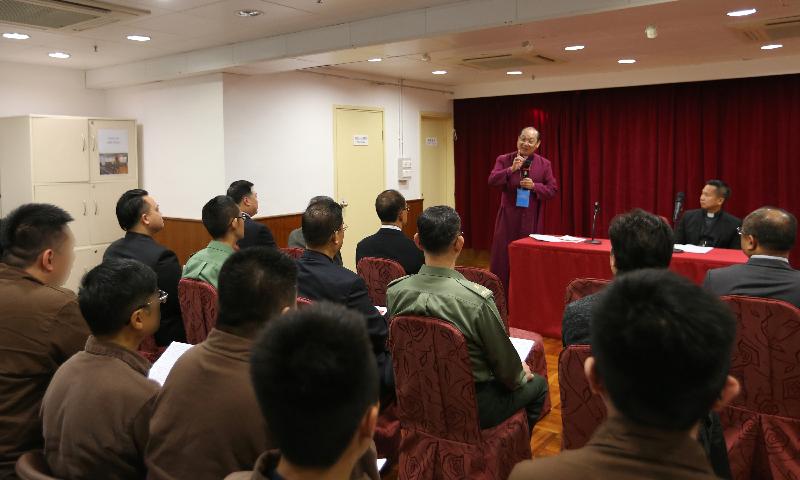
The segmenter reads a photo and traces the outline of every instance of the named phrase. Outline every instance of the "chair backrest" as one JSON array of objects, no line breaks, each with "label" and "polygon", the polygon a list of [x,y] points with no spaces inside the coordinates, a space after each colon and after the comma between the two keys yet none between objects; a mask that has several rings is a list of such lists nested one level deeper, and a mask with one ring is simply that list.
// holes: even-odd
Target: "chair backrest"
[{"label": "chair backrest", "polygon": [[188,344],[198,344],[204,341],[216,324],[218,308],[218,298],[216,289],[211,285],[202,281],[184,278],[179,281],[178,288],[178,296]]},{"label": "chair backrest", "polygon": [[305,297],[297,296],[296,299],[297,307],[299,308],[303,308],[312,305],[313,301]]},{"label": "chair backrest", "polygon": [[562,449],[575,449],[584,446],[596,429],[608,415],[604,402],[599,395],[592,393],[584,372],[584,362],[591,354],[591,347],[587,345],[570,345],[559,354],[558,377],[560,392],[562,424]]},{"label": "chair backrest", "polygon": [[723,301],[730,307],[737,319],[737,334],[732,353],[730,374],[738,379],[741,384],[741,392],[729,405],[765,415],[800,419],[800,310],[788,303],[779,300],[741,296],[724,296]]},{"label": "chair backrest", "polygon": [[16,462],[15,469],[17,476],[22,480],[59,480],[52,476],[50,469],[42,451],[38,450],[24,453]]},{"label": "chair backrest", "polygon": [[294,259],[298,259],[302,256],[304,252],[304,248],[290,247],[283,247],[285,248],[280,248],[281,251],[287,255]]},{"label": "chair backrest", "polygon": [[606,279],[584,278],[578,278],[569,283],[566,289],[564,301],[565,305],[587,296],[598,292],[607,286],[611,281]]},{"label": "chair backrest", "polygon": [[392,260],[374,257],[363,257],[357,264],[357,273],[366,283],[369,295],[374,305],[381,306],[387,306],[386,291],[390,282],[406,275],[405,271],[402,266],[397,262]]},{"label": "chair backrest", "polygon": [[467,280],[481,285],[492,291],[495,303],[505,326],[507,333],[509,330],[507,305],[505,291],[502,283],[497,275],[486,269],[474,267],[456,266],[455,270],[462,274]]},{"label": "chair backrest", "polygon": [[462,443],[477,444],[481,441],[474,381],[465,339],[459,330],[443,320],[428,317],[398,316],[391,322],[389,343],[394,367],[399,418],[403,429],[420,431],[432,436]]}]

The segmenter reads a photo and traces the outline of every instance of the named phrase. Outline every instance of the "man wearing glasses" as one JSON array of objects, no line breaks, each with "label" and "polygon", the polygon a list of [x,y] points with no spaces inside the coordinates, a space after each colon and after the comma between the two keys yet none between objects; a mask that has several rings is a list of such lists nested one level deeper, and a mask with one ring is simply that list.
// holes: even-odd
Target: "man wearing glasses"
[{"label": "man wearing glasses", "polygon": [[231,197],[221,195],[213,198],[206,203],[202,210],[202,222],[212,239],[206,248],[197,252],[189,258],[184,268],[182,278],[196,279],[208,283],[217,289],[219,273],[225,260],[233,254],[238,241],[244,237],[245,223],[244,215]]},{"label": "man wearing glasses", "polygon": [[497,214],[491,252],[491,263],[490,270],[500,278],[508,290],[509,267],[508,248],[509,243],[533,233],[540,233],[543,229],[543,215],[544,201],[553,198],[558,191],[558,184],[552,172],[550,161],[535,153],[540,144],[540,134],[534,127],[526,127],[521,132],[517,141],[517,150],[497,157],[494,167],[488,178],[489,186],[502,188],[501,203]]},{"label": "man wearing glasses", "polygon": [[393,397],[394,385],[391,357],[386,348],[387,326],[386,320],[377,310],[370,299],[364,280],[353,272],[335,264],[333,258],[342,246],[347,225],[343,223],[342,206],[332,200],[322,200],[308,206],[302,217],[302,230],[307,247],[302,257],[297,261],[298,271],[298,295],[316,301],[325,300],[343,305],[364,315],[381,379],[381,397]]}]

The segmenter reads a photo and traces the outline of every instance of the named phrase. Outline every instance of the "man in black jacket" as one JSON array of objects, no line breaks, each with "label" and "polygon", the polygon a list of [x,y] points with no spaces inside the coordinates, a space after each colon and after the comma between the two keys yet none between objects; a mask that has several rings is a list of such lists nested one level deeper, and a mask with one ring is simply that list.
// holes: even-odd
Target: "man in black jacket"
[{"label": "man in black jacket", "polygon": [[154,334],[157,345],[166,346],[173,341],[186,342],[186,337],[178,297],[177,287],[181,276],[181,267],[175,253],[155,241],[152,237],[164,228],[164,222],[157,203],[144,189],[134,189],[126,192],[119,199],[116,206],[116,215],[121,228],[126,232],[125,236],[111,244],[104,253],[104,261],[111,259],[132,259],[140,261],[154,270],[158,278],[158,288],[169,295],[161,310],[160,329]]},{"label": "man in black jacket", "polygon": [[343,223],[342,206],[331,200],[322,200],[308,206],[302,217],[302,229],[307,248],[302,257],[297,261],[298,271],[298,295],[313,300],[325,300],[343,305],[350,309],[360,313],[364,316],[381,380],[381,398],[394,394],[394,385],[391,357],[386,347],[386,341],[388,330],[386,321],[371,302],[364,280],[353,272],[334,263],[333,258],[341,248],[347,226]]},{"label": "man in black jacket", "polygon": [[375,204],[375,208],[382,225],[377,233],[363,239],[357,244],[356,253],[356,264],[364,257],[375,257],[393,260],[401,264],[407,274],[417,274],[424,263],[424,253],[415,245],[413,241],[403,234],[402,229],[408,222],[408,208],[405,198],[397,190],[386,190],[378,195]]},{"label": "man in black jacket", "polygon": [[242,213],[245,213],[245,226],[244,237],[237,242],[240,249],[256,246],[264,246],[278,248],[270,230],[267,226],[253,220],[251,217],[257,213],[259,205],[258,198],[258,194],[253,189],[254,184],[246,180],[237,180],[230,185],[227,191],[227,196],[231,197],[238,205]]},{"label": "man in black jacket", "polygon": [[730,189],[724,181],[714,179],[708,180],[701,193],[700,202],[701,208],[687,211],[676,226],[675,237],[675,244],[688,244],[718,248],[739,249],[739,236],[736,229],[741,226],[741,219],[727,213],[722,210],[723,205],[730,196]]}]

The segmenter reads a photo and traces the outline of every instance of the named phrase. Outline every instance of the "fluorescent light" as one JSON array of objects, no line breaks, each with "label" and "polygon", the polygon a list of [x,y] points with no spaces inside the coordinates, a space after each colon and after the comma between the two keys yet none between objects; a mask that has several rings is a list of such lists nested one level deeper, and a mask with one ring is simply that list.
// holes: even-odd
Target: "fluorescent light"
[{"label": "fluorescent light", "polygon": [[585,48],[585,46],[581,45],[572,45],[574,46],[569,46],[565,47],[565,50],[568,51],[576,51],[581,50]]},{"label": "fluorescent light", "polygon": [[436,70],[432,72],[432,74],[437,75],[444,75],[448,73],[446,70]]},{"label": "fluorescent light", "polygon": [[31,37],[29,35],[20,33],[12,32],[8,32],[10,33],[3,33],[2,36],[3,38],[17,40],[23,40],[28,39]]},{"label": "fluorescent light", "polygon": [[140,42],[146,42],[151,40],[151,37],[143,35],[129,35],[125,37],[129,40]]},{"label": "fluorescent light", "polygon": [[71,55],[67,53],[61,52],[52,52],[48,54],[49,57],[59,59],[67,59],[71,57]]},{"label": "fluorescent light", "polygon": [[236,12],[237,15],[243,17],[254,17],[259,16],[263,14],[263,11],[251,9],[244,9]]},{"label": "fluorescent light", "polygon": [[515,71],[507,71],[506,74],[509,75],[522,75],[523,73],[524,72],[517,70],[513,70]]},{"label": "fluorescent light", "polygon": [[382,58],[378,57],[374,57],[376,58],[372,58],[368,59],[368,62],[381,62],[382,60]]},{"label": "fluorescent light", "polygon": [[734,11],[727,12],[727,16],[734,17],[738,17],[751,15],[757,12],[758,11],[754,8],[749,8],[751,9],[746,9]]},{"label": "fluorescent light", "polygon": [[767,44],[769,45],[764,45],[760,47],[763,50],[769,50],[781,48],[784,46],[781,44]]},{"label": "fluorescent light", "polygon": [[632,64],[636,63],[636,60],[634,59],[619,59],[618,62],[620,64]]}]

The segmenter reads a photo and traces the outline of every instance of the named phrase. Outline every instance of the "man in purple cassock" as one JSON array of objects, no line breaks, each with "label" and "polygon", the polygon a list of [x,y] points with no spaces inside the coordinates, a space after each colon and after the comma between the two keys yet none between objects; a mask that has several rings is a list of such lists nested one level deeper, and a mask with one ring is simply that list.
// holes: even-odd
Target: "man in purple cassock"
[{"label": "man in purple cassock", "polygon": [[488,179],[489,186],[502,187],[501,203],[497,215],[491,252],[491,263],[490,270],[500,278],[508,293],[509,267],[508,246],[510,242],[527,236],[532,233],[540,233],[543,228],[543,213],[544,201],[553,198],[559,189],[551,168],[551,162],[543,157],[534,153],[540,144],[539,132],[534,127],[527,127],[522,130],[518,139],[516,151],[498,156]]}]

